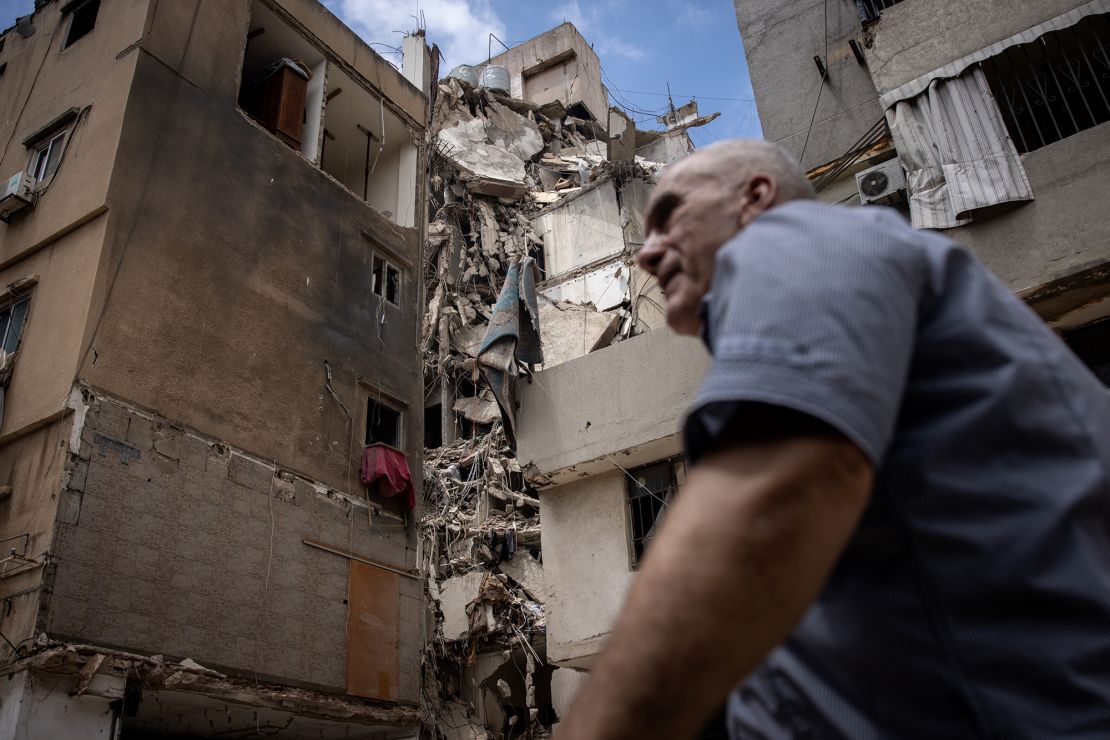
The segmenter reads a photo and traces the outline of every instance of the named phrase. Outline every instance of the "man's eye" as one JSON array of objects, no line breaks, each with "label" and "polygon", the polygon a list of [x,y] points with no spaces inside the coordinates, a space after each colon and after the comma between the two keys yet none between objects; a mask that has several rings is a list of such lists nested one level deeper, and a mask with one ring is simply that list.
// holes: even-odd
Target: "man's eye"
[{"label": "man's eye", "polygon": [[647,218],[646,228],[647,234],[665,228],[673,212],[678,206],[681,200],[678,195],[672,194],[667,194],[660,197],[655,203]]}]

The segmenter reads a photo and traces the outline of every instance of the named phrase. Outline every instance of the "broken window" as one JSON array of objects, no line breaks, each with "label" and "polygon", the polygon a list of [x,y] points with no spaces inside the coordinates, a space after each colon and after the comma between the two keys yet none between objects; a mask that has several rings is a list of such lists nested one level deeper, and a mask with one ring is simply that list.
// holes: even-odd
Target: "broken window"
[{"label": "broken window", "polygon": [[1110,389],[1110,318],[1106,318],[1064,333],[1064,339],[1068,345],[1101,381],[1105,385]]},{"label": "broken window", "polygon": [[247,35],[240,86],[239,107],[286,144],[314,163],[318,160],[326,78],[326,62],[323,54],[306,39],[295,31],[262,2],[252,2],[250,26]]},{"label": "broken window", "polygon": [[367,402],[367,411],[365,444],[383,443],[396,448],[401,448],[401,412],[385,403],[381,399],[370,397]]},{"label": "broken window", "polygon": [[70,14],[70,23],[66,38],[62,48],[66,48],[85,36],[94,29],[100,5],[100,0],[78,0],[63,8],[62,12]]},{"label": "broken window", "polygon": [[277,137],[399,226],[414,227],[416,223],[417,148],[404,121],[390,109],[381,93],[371,91],[363,79],[350,76],[339,64],[331,63],[323,51],[293,29],[263,2],[254,0],[246,42],[239,96],[239,107]]},{"label": "broken window", "polygon": [[18,347],[29,306],[29,298],[25,297],[11,303],[0,311],[0,347],[7,355],[11,355]]},{"label": "broken window", "polygon": [[371,286],[373,294],[396,306],[400,306],[401,294],[401,271],[389,261],[379,255],[374,254],[372,264]]},{"label": "broken window", "polygon": [[1110,120],[1110,84],[1106,72],[1109,47],[1100,41],[1110,36],[1110,13],[1086,16],[1074,25],[1047,33],[1028,43],[1014,45],[981,63],[1011,138],[1020,153],[1032,151]]},{"label": "broken window", "polygon": [[685,481],[685,463],[681,457],[634,469],[630,473],[630,478],[627,482],[632,557],[633,565],[638,565],[648,545],[655,535],[664,512],[678,489]]}]

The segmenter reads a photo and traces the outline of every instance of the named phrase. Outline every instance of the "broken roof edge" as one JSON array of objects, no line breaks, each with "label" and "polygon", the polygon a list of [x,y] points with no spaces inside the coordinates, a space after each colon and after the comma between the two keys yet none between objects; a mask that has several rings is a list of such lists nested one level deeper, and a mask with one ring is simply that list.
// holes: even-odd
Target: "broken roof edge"
[{"label": "broken roof edge", "polygon": [[[714,112],[697,118],[669,129],[663,130],[646,130],[636,129],[637,150],[661,139],[675,136],[685,133],[690,129],[706,125],[720,116],[721,112]],[[643,136],[644,141],[640,143]]]},{"label": "broken roof edge", "polygon": [[482,64],[496,64],[498,59],[508,55],[519,48],[524,47],[544,37],[555,33],[564,27],[569,27],[573,35],[582,41],[584,46],[597,58],[597,54],[592,45],[576,26],[573,22],[566,20],[563,22],[529,38],[514,44],[497,55],[486,59]]}]

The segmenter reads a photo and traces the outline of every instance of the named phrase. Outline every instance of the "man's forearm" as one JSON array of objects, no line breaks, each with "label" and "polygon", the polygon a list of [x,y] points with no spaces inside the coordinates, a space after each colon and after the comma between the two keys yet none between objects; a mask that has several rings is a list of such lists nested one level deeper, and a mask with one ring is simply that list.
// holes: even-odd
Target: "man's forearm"
[{"label": "man's forearm", "polygon": [[843,438],[830,435],[739,447],[709,456],[691,472],[687,486],[669,511],[608,642],[572,710],[558,728],[558,740],[607,740],[611,738],[688,738],[736,682],[753,669],[771,649],[788,635],[818,592],[859,519],[871,485],[871,469],[857,449]]}]

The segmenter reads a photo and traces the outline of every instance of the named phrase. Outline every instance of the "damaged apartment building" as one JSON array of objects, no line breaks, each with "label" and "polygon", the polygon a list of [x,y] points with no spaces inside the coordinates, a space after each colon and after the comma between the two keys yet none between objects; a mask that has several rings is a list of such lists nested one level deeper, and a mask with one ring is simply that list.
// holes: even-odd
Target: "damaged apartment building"
[{"label": "damaged apartment building", "polygon": [[[424,268],[428,304],[421,336],[425,362],[425,507],[422,556],[434,616],[424,665],[434,727],[446,738],[542,737],[565,711],[613,619],[665,502],[684,480],[677,418],[695,389],[708,359],[698,342],[663,331],[663,300],[656,282],[634,264],[633,253],[643,242],[643,211],[662,167],[692,151],[687,129],[710,122],[692,102],[661,120],[664,130],[640,131],[623,111],[609,106],[597,55],[572,24],[566,23],[492,58],[484,67],[456,67],[437,85],[430,125],[429,222]],[[644,386],[673,396],[644,404]]]},{"label": "damaged apartment building", "polygon": [[1102,209],[1110,194],[1110,4],[1104,0],[1032,0],[1016,3],[993,0],[800,0],[771,4],[750,0],[735,0],[735,8],[764,135],[797,155],[824,201],[854,205],[873,203],[899,207],[916,227],[936,229],[967,247],[1063,337],[1104,383],[1110,385],[1110,224]]},{"label": "damaged apartment building", "polygon": [[284,737],[410,739],[420,735],[424,584],[417,566],[423,425],[420,361],[428,81],[436,79],[435,58],[419,34],[405,38],[403,72],[384,60],[315,0],[36,0],[34,12],[0,34],[0,174],[5,182],[0,229],[0,545],[0,738]]}]

